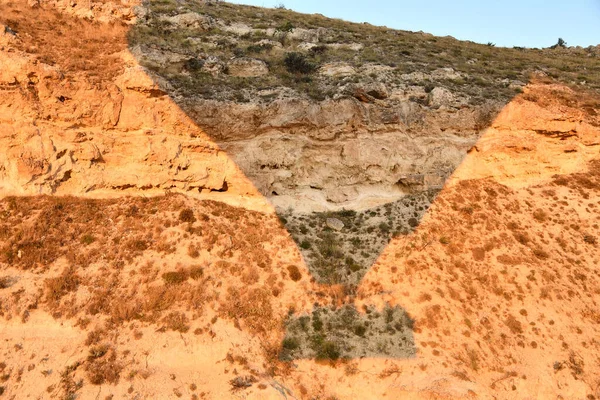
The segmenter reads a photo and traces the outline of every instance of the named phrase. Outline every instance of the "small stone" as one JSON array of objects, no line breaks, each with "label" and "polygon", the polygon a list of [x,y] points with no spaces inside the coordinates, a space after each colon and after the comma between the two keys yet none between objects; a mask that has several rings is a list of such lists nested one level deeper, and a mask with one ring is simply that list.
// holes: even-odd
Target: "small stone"
[{"label": "small stone", "polygon": [[348,64],[341,62],[333,62],[335,63],[330,63],[323,65],[320,69],[319,74],[332,77],[342,77],[354,75],[356,74],[356,70]]},{"label": "small stone", "polygon": [[225,71],[225,65],[218,57],[214,56],[209,56],[201,60],[203,63],[202,71],[210,74],[213,76],[217,76]]},{"label": "small stone", "polygon": [[341,220],[334,218],[328,218],[326,221],[326,223],[328,227],[337,231],[339,231],[344,228],[345,225],[344,224]]},{"label": "small stone", "polygon": [[265,61],[243,57],[231,60],[227,65],[229,75],[233,76],[242,77],[253,77],[262,76],[268,74],[269,70]]},{"label": "small stone", "polygon": [[215,25],[211,17],[192,12],[180,14],[170,17],[164,18],[178,28],[185,28],[198,29],[206,31],[210,29]]},{"label": "small stone", "polygon": [[448,89],[440,87],[436,87],[430,92],[429,97],[429,104],[431,107],[438,108],[441,106],[449,106],[453,104],[455,100],[454,95]]},{"label": "small stone", "polygon": [[370,84],[364,86],[364,88],[366,93],[376,99],[381,100],[385,99],[390,96],[389,95],[389,94],[386,87],[383,83],[379,82],[374,82]]}]

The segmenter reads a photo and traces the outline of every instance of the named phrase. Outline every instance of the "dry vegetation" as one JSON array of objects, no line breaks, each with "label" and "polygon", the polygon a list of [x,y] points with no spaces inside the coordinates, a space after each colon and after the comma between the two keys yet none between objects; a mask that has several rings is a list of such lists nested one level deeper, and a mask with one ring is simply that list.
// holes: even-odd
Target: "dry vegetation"
[{"label": "dry vegetation", "polygon": [[53,9],[27,7],[26,2],[8,2],[0,3],[0,23],[5,24],[18,35],[20,49],[29,53],[36,54],[39,62],[47,64],[60,66],[63,73],[85,72],[92,84],[104,86],[112,79],[122,73],[123,69],[118,53],[126,49],[127,45],[126,38],[127,26],[119,24],[106,24],[90,22],[84,19],[70,17]]},{"label": "dry vegetation", "polygon": [[402,308],[398,307],[393,308],[389,307],[379,311],[373,307],[366,307],[359,313],[353,306],[347,305],[339,308],[316,307],[311,315],[289,316],[286,322],[286,336],[283,340],[281,358],[285,360],[304,358],[323,360],[352,359],[367,357],[410,358],[415,357],[416,351],[413,335],[413,326],[414,322]]},{"label": "dry vegetation", "polygon": [[[504,102],[514,96],[515,91],[510,82],[528,83],[532,73],[540,72],[553,79],[569,84],[584,85],[597,91],[600,87],[600,51],[595,48],[562,48],[548,49],[498,48],[488,45],[459,41],[451,37],[441,37],[337,20],[318,15],[301,14],[285,9],[273,9],[236,5],[225,2],[178,2],[170,0],[154,0],[147,3],[149,14],[130,33],[130,46],[140,45],[146,56],[141,60],[145,65],[170,81],[181,94],[246,102],[255,97],[251,91],[265,91],[282,86],[290,87],[315,99],[322,100],[339,92],[339,87],[371,78],[354,76],[335,78],[321,77],[313,72],[326,63],[342,61],[356,67],[371,63],[381,64],[392,67],[394,73],[383,82],[390,86],[411,84],[403,80],[400,75],[416,72],[428,73],[441,68],[451,68],[464,74],[464,78],[445,80],[430,79],[412,84],[423,86],[428,92],[436,86],[448,87],[453,93],[466,93],[474,104],[480,104],[486,99],[496,99]],[[248,79],[221,74],[216,77],[200,70],[209,55],[225,61],[235,57],[248,57],[266,61],[270,71],[268,75]],[[175,25],[165,18],[194,11],[208,17],[211,25],[208,30]],[[298,48],[303,40],[292,35],[295,29],[311,30],[319,36],[318,42],[309,51]],[[183,61],[162,66],[152,60],[152,52],[183,55]],[[225,28],[243,23],[251,29],[238,33]],[[361,44],[363,49],[353,50],[343,45]],[[219,20],[225,25],[213,24]],[[379,75],[375,81],[382,82]]]},{"label": "dry vegetation", "polygon": [[[390,389],[423,378],[423,372],[455,378],[470,385],[476,382],[511,398],[518,389],[532,385],[531,375],[563,383],[583,382],[588,399],[599,398],[600,160],[589,164],[589,171],[557,176],[550,183],[516,190],[490,180],[469,180],[444,189],[429,211],[429,218],[413,231],[432,199],[412,204],[405,211],[388,205],[359,215],[345,212],[284,217],[312,270],[308,272],[276,216],[224,205],[222,202],[195,201],[182,196],[89,200],[74,197],[8,197],[0,200],[0,317],[7,323],[18,321],[27,332],[33,314],[51,313],[58,325],[75,323],[85,351],[52,370],[46,364],[50,355],[25,353],[22,342],[6,344],[0,359],[0,396],[25,381],[56,377],[45,390],[50,398],[76,399],[84,386],[144,383],[155,372],[148,368],[148,352],[135,355],[124,347],[124,338],[137,341],[153,334],[178,338],[186,345],[194,338],[213,348],[219,323],[237,331],[223,342],[231,347],[222,365],[233,395],[269,384],[282,395],[294,395],[272,377],[278,374],[296,382],[298,398],[325,398],[360,378],[367,388]],[[339,59],[350,63],[382,62],[382,54],[398,74],[450,66],[472,77],[463,82],[442,82],[476,96],[506,97],[512,92],[498,82],[504,78],[527,80],[532,64],[550,76],[570,83],[586,80],[589,92],[578,91],[576,97],[557,91],[553,97],[566,106],[579,109],[592,126],[600,126],[597,55],[580,49],[557,50],[498,49],[453,40],[301,15],[287,11],[234,7],[226,3],[183,4],[216,17],[248,23],[256,29],[279,27],[284,31],[288,22],[298,28],[332,27],[330,41],[366,43],[363,51],[320,49],[305,56],[315,65]],[[66,71],[86,71],[92,81],[100,84],[121,72],[112,55],[126,46],[121,25],[109,27],[5,3],[0,7],[1,20],[19,32],[25,51],[40,53],[40,60],[60,65]],[[185,39],[194,36],[221,35],[227,40],[214,51],[224,58],[238,54],[266,59],[273,73],[251,83],[264,88],[283,84],[306,91],[315,98],[326,98],[327,86],[314,85],[317,78],[285,69],[285,59],[268,48],[255,48],[260,35],[228,39],[229,32],[148,31],[142,26],[132,34],[132,43],[139,40],[162,48],[181,44],[190,55],[205,49]],[[235,89],[248,85],[249,80],[224,77],[184,76],[191,89],[211,97],[217,85]],[[325,288],[308,285],[315,280],[356,285],[368,273],[357,294],[368,305],[338,307],[352,297],[344,288]],[[388,360],[362,371],[346,358],[385,355],[390,357],[417,357],[400,366]],[[257,353],[249,345],[242,349],[228,341],[240,332],[256,339]],[[152,2],[153,13],[175,13],[175,2]],[[334,217],[343,221],[349,233],[339,233],[326,226],[326,218]],[[49,37],[69,31],[70,40],[47,45]],[[195,383],[188,384],[191,399],[206,395]],[[372,270],[366,271],[390,238],[397,233]],[[303,359],[339,360],[325,365],[306,363]],[[537,132],[557,140],[568,139],[553,131]],[[173,388],[173,395],[180,398],[185,388]],[[316,388],[305,388],[308,379],[319,383]],[[534,92],[528,99],[544,105]],[[368,300],[393,306],[373,307]]]},{"label": "dry vegetation", "polygon": [[[372,294],[388,292],[404,296],[402,303],[416,319],[415,335],[420,338],[417,345],[421,350],[445,357],[444,367],[455,368],[456,374],[470,380],[481,370],[501,372],[520,367],[518,379],[526,379],[524,352],[535,359],[535,369],[555,373],[573,357],[582,361],[573,363],[578,369],[573,376],[587,385],[588,393],[594,393],[598,384],[597,365],[600,349],[596,336],[600,319],[597,311],[600,279],[600,249],[596,243],[600,233],[600,161],[592,161],[588,172],[556,176],[550,183],[519,190],[515,190],[490,180],[466,180],[442,191],[430,211],[430,218],[409,237],[401,237],[392,242],[380,262],[367,277],[358,297],[367,298]],[[424,293],[409,291],[415,287],[434,287],[435,291]],[[443,326],[454,326],[455,330],[444,330]],[[379,273],[392,278],[387,282]],[[430,350],[432,342],[438,344]]]},{"label": "dry vegetation", "polygon": [[[318,212],[306,214],[295,212],[291,210],[279,210],[280,219],[299,247],[312,276],[320,283],[331,285],[344,284],[349,292],[354,292],[356,287],[387,245],[393,236],[406,235],[416,227],[437,193],[436,189],[421,193],[407,196],[397,201],[362,211],[344,210],[336,212]],[[339,230],[329,225],[328,220],[340,221],[343,225]]]},{"label": "dry vegetation", "polygon": [[[292,280],[284,271],[278,276],[275,272],[272,258],[263,246],[273,246],[267,229],[277,226],[277,220],[259,213],[238,209],[216,202],[202,202],[199,212],[184,206],[184,200],[176,195],[162,198],[113,200],[85,200],[67,197],[7,198],[2,203],[0,262],[13,269],[51,277],[45,279],[43,296],[35,300],[45,303],[57,316],[77,316],[83,306],[90,315],[105,314],[114,324],[132,320],[159,321],[163,311],[177,305],[201,315],[204,302],[212,298],[216,292],[207,283],[211,272],[240,279],[244,286],[234,289],[245,293],[264,279],[265,273],[269,278],[268,293],[279,290],[281,278]],[[185,250],[192,245],[200,255],[211,255],[210,263],[198,264],[195,257],[190,257]],[[189,264],[168,265],[163,259],[169,255],[180,255]],[[75,292],[87,287],[90,297],[79,303]],[[170,326],[179,325],[174,321],[182,318],[171,315],[166,324]],[[9,287],[12,277],[3,275],[4,286]],[[132,291],[134,281],[141,285],[143,290]],[[299,270],[296,265],[293,280],[298,281]],[[247,235],[240,235],[240,226],[246,227]],[[11,313],[10,308],[1,308],[2,315]],[[155,254],[151,259],[143,258],[143,254]],[[56,265],[65,265],[56,274]]]},{"label": "dry vegetation", "polygon": [[[208,333],[218,317],[231,321],[240,329],[262,338],[265,353],[277,369],[283,317],[287,310],[278,298],[287,286],[308,281],[308,275],[297,266],[281,264],[273,254],[286,238],[283,229],[279,238],[273,234],[281,229],[278,218],[210,201],[193,202],[175,194],[160,198],[126,198],[118,200],[87,200],[70,197],[10,197],[0,201],[0,261],[1,265],[0,316],[7,320],[17,317],[26,322],[29,313],[36,309],[48,311],[58,320],[70,319],[89,333],[85,342],[90,354],[64,374],[60,390],[67,394],[79,390],[83,384],[73,378],[79,369],[91,384],[116,383],[123,377],[122,371],[130,362],[127,353],[120,352],[116,331],[132,323],[136,326],[155,326],[158,332]],[[187,249],[192,246],[196,254],[190,256]]]}]

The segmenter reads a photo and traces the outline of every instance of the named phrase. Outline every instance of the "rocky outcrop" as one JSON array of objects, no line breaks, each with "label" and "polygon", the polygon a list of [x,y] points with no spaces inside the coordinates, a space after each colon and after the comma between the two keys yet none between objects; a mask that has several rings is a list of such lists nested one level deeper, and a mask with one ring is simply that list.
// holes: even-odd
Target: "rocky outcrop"
[{"label": "rocky outcrop", "polygon": [[137,63],[130,53],[123,49],[118,58],[124,67],[119,75],[100,84],[91,83],[85,72],[70,73],[57,65],[46,64],[20,49],[20,36],[7,33],[2,28],[0,66],[0,144],[0,193],[24,195],[39,194],[71,194],[91,196],[104,196],[119,192],[130,193],[163,193],[167,191],[179,191],[197,195],[213,191],[253,192],[252,186],[239,179],[236,166],[224,152],[199,129],[169,98],[161,86],[157,85]]},{"label": "rocky outcrop", "polygon": [[396,107],[382,106],[374,96],[382,98],[388,95],[382,85],[366,86],[365,94],[374,100],[370,103],[365,103],[356,98],[344,98],[317,103],[302,99],[280,99],[267,104],[253,103],[239,104],[207,100],[186,99],[184,107],[192,118],[230,155],[263,195],[268,196],[273,203],[284,208],[291,205],[319,210],[369,206],[416,191],[418,186],[405,184],[406,177],[419,175],[424,177],[417,190],[440,188],[478,138],[479,121],[491,118],[496,109],[459,109],[438,106],[436,110],[428,111],[402,93],[392,93]]},{"label": "rocky outcrop", "polygon": [[345,63],[328,63],[330,64],[323,65],[320,70],[319,73],[325,76],[334,77],[343,77],[350,76],[356,74],[356,70],[351,66]]},{"label": "rocky outcrop", "polygon": [[264,61],[248,58],[237,58],[228,62],[227,65],[228,74],[238,77],[254,77],[261,76],[265,75],[269,73],[269,69]]}]

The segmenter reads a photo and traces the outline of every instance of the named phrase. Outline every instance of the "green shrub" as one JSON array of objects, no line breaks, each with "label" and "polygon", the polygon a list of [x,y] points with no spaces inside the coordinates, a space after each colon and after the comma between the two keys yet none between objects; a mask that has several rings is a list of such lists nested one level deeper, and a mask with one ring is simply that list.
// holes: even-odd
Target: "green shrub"
[{"label": "green shrub", "polygon": [[307,57],[299,53],[292,52],[285,55],[284,63],[288,72],[295,74],[308,74],[312,73],[317,69],[316,65],[308,60]]},{"label": "green shrub", "polygon": [[283,341],[283,348],[289,350],[293,350],[297,349],[300,345],[300,344],[297,338],[290,337],[292,338],[285,338]]},{"label": "green shrub", "polygon": [[367,329],[366,328],[364,325],[358,325],[354,328],[354,332],[357,336],[364,337]]},{"label": "green shrub", "polygon": [[322,330],[323,326],[323,323],[319,316],[319,315],[314,313],[313,316],[312,326],[315,331],[319,331]]},{"label": "green shrub", "polygon": [[335,360],[339,359],[341,354],[339,348],[337,344],[331,341],[325,340],[321,344],[317,349],[316,359],[321,360],[327,359],[331,360]]},{"label": "green shrub", "polygon": [[287,33],[292,32],[295,28],[293,24],[290,21],[286,21],[286,22],[276,28],[276,31],[281,32],[283,32]]}]

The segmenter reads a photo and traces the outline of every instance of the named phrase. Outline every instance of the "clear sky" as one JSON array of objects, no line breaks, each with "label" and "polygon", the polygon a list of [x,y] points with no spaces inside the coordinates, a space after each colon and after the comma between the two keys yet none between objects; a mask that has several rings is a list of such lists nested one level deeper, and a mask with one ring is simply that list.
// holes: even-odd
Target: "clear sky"
[{"label": "clear sky", "polygon": [[600,44],[600,0],[568,0],[564,1],[550,0],[461,0],[455,1],[441,0],[249,0],[230,0],[234,3],[271,7],[281,4],[292,10],[304,13],[319,13],[329,17],[387,26],[393,28],[412,31],[424,31],[439,36],[450,35],[458,39],[484,43],[493,42],[498,46],[547,47],[556,43],[559,37],[563,38],[569,46],[587,46]]}]

